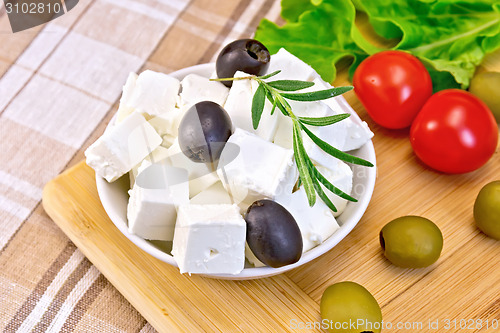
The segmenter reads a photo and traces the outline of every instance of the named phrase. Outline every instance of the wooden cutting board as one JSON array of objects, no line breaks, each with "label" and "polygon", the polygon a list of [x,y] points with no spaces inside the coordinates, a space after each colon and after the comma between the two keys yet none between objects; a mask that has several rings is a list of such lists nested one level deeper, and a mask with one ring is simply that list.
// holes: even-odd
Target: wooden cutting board
[{"label": "wooden cutting board", "polygon": [[[178,270],[150,256],[136,247],[120,233],[107,216],[100,203],[96,189],[94,171],[82,162],[63,173],[46,185],[43,196],[43,203],[47,212],[60,227],[89,259],[147,320],[160,332],[279,332],[294,331],[320,321],[319,302],[324,289],[332,283],[347,280],[356,281],[372,292],[382,308],[386,332],[499,332],[500,326],[493,327],[495,320],[500,321],[500,242],[487,237],[475,228],[472,213],[473,203],[480,188],[488,182],[500,179],[500,157],[499,148],[488,163],[477,171],[463,175],[445,175],[429,170],[414,157],[409,143],[407,130],[395,131],[384,130],[372,123],[351,91],[346,97],[353,107],[375,132],[374,142],[377,155],[378,175],[373,198],[363,218],[353,231],[331,251],[310,263],[284,274],[266,279],[246,281],[226,281],[179,274]],[[382,255],[378,239],[379,230],[389,221],[402,215],[420,215],[433,220],[442,230],[445,241],[441,257],[437,263],[426,269],[404,269],[393,266]],[[500,71],[500,52],[488,57],[483,64],[484,69]],[[345,73],[341,73],[335,85],[347,84]],[[299,331],[322,331],[318,328]]]}]

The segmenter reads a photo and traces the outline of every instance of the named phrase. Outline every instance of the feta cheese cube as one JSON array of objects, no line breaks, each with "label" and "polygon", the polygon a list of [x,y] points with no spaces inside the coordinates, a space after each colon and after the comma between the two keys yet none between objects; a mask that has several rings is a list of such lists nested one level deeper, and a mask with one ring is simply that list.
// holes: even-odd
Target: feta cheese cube
[{"label": "feta cheese cube", "polygon": [[107,131],[88,148],[85,152],[86,160],[87,164],[95,170],[98,176],[105,178],[109,182],[111,182],[128,172],[136,165],[161,144],[162,140],[153,128],[141,114],[133,113],[111,129]]},{"label": "feta cheese cube", "polygon": [[283,48],[281,48],[275,55],[271,55],[271,59],[269,67],[267,71],[268,74],[272,73],[278,70],[282,70],[280,73],[272,77],[272,80],[293,80],[312,81],[319,76],[313,68],[300,59]]},{"label": "feta cheese cube", "polygon": [[203,163],[195,163],[186,156],[185,156],[180,147],[177,138],[168,150],[168,159],[172,166],[186,169],[188,173],[189,183],[189,193],[190,197],[196,196],[197,194],[206,189],[218,181],[219,179],[215,171],[211,167],[210,165]]},{"label": "feta cheese cube", "polygon": [[163,73],[155,72],[150,70],[146,70],[139,75],[136,81],[134,90],[130,97],[129,101],[130,107],[134,108],[138,112],[147,114],[151,116],[156,116],[170,111],[175,108],[180,86],[180,81],[175,78]]},{"label": "feta cheese cube", "polygon": [[162,138],[163,140],[162,146],[170,147],[173,142],[178,135],[178,128],[183,116],[184,116],[185,110],[184,108],[173,108],[168,112],[155,116],[148,121]]},{"label": "feta cheese cube", "polygon": [[180,106],[188,108],[197,103],[203,101],[211,101],[223,106],[229,93],[229,89],[225,85],[220,82],[215,81],[211,81],[207,78],[196,74],[189,74],[181,81]]},{"label": "feta cheese cube", "polygon": [[[336,148],[342,150],[344,146],[347,135],[347,129],[343,120],[334,124],[326,126],[312,126],[306,125],[311,132],[324,141]],[[302,117],[322,117],[331,116],[335,114],[326,104],[321,101],[309,102],[303,102],[289,101],[295,115]],[[293,147],[292,133],[293,129],[292,121],[289,117],[279,114],[278,129],[274,138],[274,143],[291,150]],[[326,165],[335,164],[337,159],[330,155],[320,148],[303,132],[302,135],[304,147],[311,159],[317,163]]]},{"label": "feta cheese cube", "polygon": [[221,204],[213,205],[197,205],[190,204],[179,206],[173,243],[172,254],[179,267],[181,273],[222,274],[238,274],[244,269],[245,256],[246,224],[236,205]]},{"label": "feta cheese cube", "polygon": [[[344,151],[348,151],[360,148],[374,136],[374,134],[369,128],[366,122],[362,121],[343,96],[336,96],[338,97],[330,98],[323,101],[330,107],[334,114],[348,113],[352,115],[348,118],[336,124],[341,124],[346,128],[347,133],[345,142],[343,148],[338,148]],[[314,80],[315,86],[322,87],[316,90],[327,89],[332,87],[330,84],[320,79]]]},{"label": "feta cheese cube", "polygon": [[247,210],[251,203],[244,202],[238,201],[226,191],[221,181],[217,181],[216,183],[191,198],[190,203],[193,204],[234,204],[238,205],[242,214]]},{"label": "feta cheese cube", "polygon": [[235,203],[233,199],[225,189],[220,181],[219,181],[214,184],[191,198],[190,203],[193,204],[231,204]]},{"label": "feta cheese cube", "polygon": [[342,95],[337,97],[333,98],[329,102],[329,106],[335,111],[339,113],[351,113],[350,117],[346,119],[346,125],[348,134],[346,138],[346,142],[343,149],[345,151],[350,151],[361,147],[370,140],[371,140],[374,134],[370,129],[365,121],[362,121],[345,99]]},{"label": "feta cheese cube", "polygon": [[277,195],[283,192],[291,192],[295,184],[298,177],[298,172],[293,161],[293,151],[289,149],[285,149],[244,130],[237,128],[223,149],[219,162],[217,173],[227,191],[239,202],[245,201],[250,202],[264,198],[268,198],[272,199]]},{"label": "feta cheese cube", "polygon": [[172,241],[177,214],[176,207],[189,202],[188,183],[187,171],[178,168],[174,168],[165,163],[156,163],[149,166],[140,173],[133,187],[129,192],[130,196],[127,208],[128,227],[130,232],[146,239],[155,240]]},{"label": "feta cheese cube", "polygon": [[[258,83],[253,80],[240,80],[238,81],[233,81],[233,84],[230,90],[226,101],[223,107],[228,112],[234,126],[259,136],[265,140],[270,141],[273,139],[277,126],[278,116],[277,118],[278,111],[271,115],[272,104],[266,99],[264,108],[259,125],[257,129],[253,128],[251,108],[254,94],[258,87]],[[250,75],[239,71],[235,73],[235,77],[243,77]]]},{"label": "feta cheese cube", "polygon": [[162,146],[159,146],[140,163],[130,170],[130,186],[133,186],[138,175],[141,171],[145,169],[154,163],[162,162],[161,161],[168,157],[168,149]]},{"label": "feta cheese cube", "polygon": [[120,99],[119,107],[117,113],[115,124],[118,124],[131,114],[134,110],[134,108],[130,106],[130,98],[135,88],[136,82],[138,75],[132,72],[130,72],[128,77],[123,89],[122,95]]},{"label": "feta cheese cube", "polygon": [[291,194],[287,194],[281,195],[276,198],[276,202],[280,203],[284,207],[290,212],[296,221],[300,229],[303,241],[303,252],[307,251],[322,243],[336,231],[339,227],[337,222],[331,211],[319,198],[313,207],[310,207],[308,203],[307,195],[303,186],[298,190]]},{"label": "feta cheese cube", "polygon": [[[335,166],[331,164],[328,167],[320,165],[316,166],[317,170],[332,184],[344,192],[350,195],[352,191],[353,183],[353,173],[350,167],[345,163],[335,158],[336,162]],[[342,198],[334,194],[322,185],[321,185],[325,193],[337,209],[337,212],[332,212],[335,217],[339,216],[343,212],[346,207],[348,200]]]}]

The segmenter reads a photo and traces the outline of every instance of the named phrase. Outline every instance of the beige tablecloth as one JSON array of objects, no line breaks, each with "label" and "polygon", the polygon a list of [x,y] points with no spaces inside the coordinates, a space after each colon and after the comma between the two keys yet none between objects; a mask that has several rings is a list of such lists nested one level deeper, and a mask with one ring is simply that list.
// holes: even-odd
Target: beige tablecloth
[{"label": "beige tablecloth", "polygon": [[168,73],[184,67],[212,61],[222,46],[231,40],[251,36],[260,20],[265,17],[275,21],[279,19],[279,0],[80,0],[75,8],[47,24],[13,34],[2,3],[0,10],[0,315],[0,329],[9,332],[150,332],[155,331],[81,253],[44,212],[41,202],[42,189],[45,183],[76,162],[82,160],[84,150],[102,133],[105,126],[116,110],[122,87],[129,72],[151,69]]}]

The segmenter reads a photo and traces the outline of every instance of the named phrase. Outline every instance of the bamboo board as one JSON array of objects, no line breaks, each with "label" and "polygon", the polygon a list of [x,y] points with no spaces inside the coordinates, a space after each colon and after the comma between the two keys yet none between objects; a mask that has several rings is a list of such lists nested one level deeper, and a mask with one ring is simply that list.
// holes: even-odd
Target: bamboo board
[{"label": "bamboo board", "polygon": [[[320,321],[319,302],[324,289],[332,283],[347,280],[356,281],[364,286],[375,296],[382,308],[386,332],[499,332],[500,328],[491,328],[492,321],[500,319],[500,242],[487,237],[475,228],[471,209],[479,189],[488,182],[500,179],[500,153],[498,148],[492,159],[477,171],[463,175],[445,175],[429,170],[418,161],[412,153],[407,130],[395,131],[384,130],[371,121],[351,91],[346,97],[353,107],[375,132],[374,142],[377,155],[378,175],[373,198],[363,218],[353,231],[331,251],[310,263],[284,274],[266,279],[247,281],[224,281],[179,274],[178,270],[144,253],[123,236],[108,218],[100,203],[95,186],[94,172],[82,162],[52,180],[44,189],[43,202],[46,211],[79,248],[147,320],[160,332],[277,332],[296,331],[300,326]],[[389,221],[402,215],[420,215],[432,220],[441,228],[445,240],[443,252],[437,263],[426,269],[403,269],[393,266],[383,257],[378,240],[379,230]],[[500,71],[500,52],[485,58],[484,69]],[[337,85],[346,83],[345,72],[336,81]],[[322,331],[318,328],[299,331]]]}]

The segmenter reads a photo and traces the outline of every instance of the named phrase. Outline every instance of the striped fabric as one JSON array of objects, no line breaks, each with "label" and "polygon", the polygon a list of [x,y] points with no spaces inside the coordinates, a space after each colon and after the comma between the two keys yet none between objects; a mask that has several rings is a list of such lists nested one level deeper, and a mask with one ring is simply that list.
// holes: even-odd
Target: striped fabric
[{"label": "striped fabric", "polygon": [[64,170],[82,159],[84,150],[98,137],[117,108],[122,86],[129,72],[151,69],[168,73],[187,66],[213,61],[221,47],[231,40],[251,36],[262,17],[278,21],[280,8],[278,0],[81,0],[73,10],[45,25],[13,34],[2,2],[0,9],[0,312],[0,331],[9,332],[149,332],[155,331],[82,254],[50,219],[40,205],[43,185]]}]

